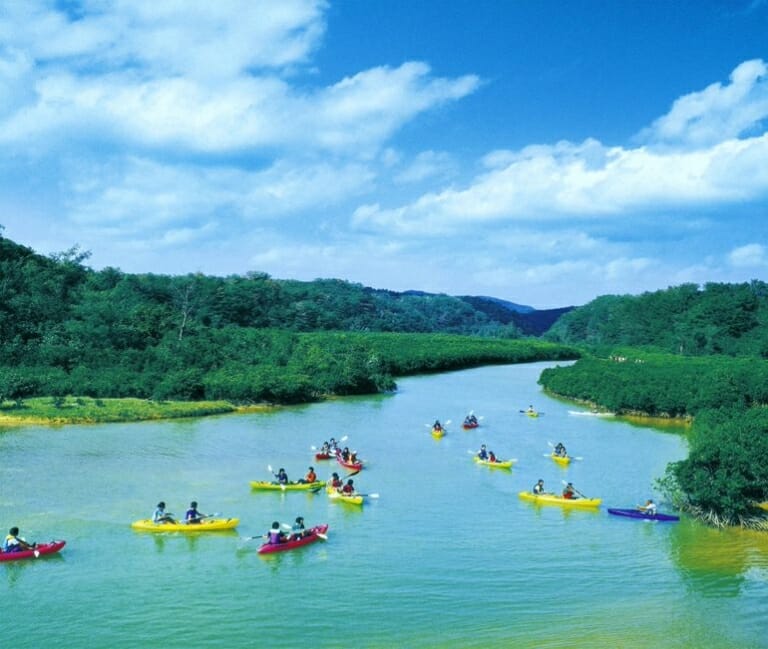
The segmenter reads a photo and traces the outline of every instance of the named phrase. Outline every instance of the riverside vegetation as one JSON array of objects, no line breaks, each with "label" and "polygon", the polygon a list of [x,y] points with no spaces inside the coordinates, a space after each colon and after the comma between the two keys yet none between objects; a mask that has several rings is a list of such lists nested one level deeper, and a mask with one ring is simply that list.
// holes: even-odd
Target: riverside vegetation
[{"label": "riverside vegetation", "polygon": [[223,413],[246,407],[307,402],[334,395],[366,394],[395,389],[395,376],[497,363],[579,359],[574,365],[544,371],[540,381],[548,391],[616,411],[693,419],[689,458],[669,466],[659,485],[682,507],[713,524],[762,525],[764,520],[754,503],[768,500],[768,380],[768,287],[765,283],[688,285],[636,296],[603,296],[582,307],[527,314],[495,299],[377,291],[339,280],[281,281],[260,273],[232,277],[132,275],[110,267],[96,272],[82,264],[89,256],[76,248],[47,258],[0,236],[0,421],[108,421]]}]

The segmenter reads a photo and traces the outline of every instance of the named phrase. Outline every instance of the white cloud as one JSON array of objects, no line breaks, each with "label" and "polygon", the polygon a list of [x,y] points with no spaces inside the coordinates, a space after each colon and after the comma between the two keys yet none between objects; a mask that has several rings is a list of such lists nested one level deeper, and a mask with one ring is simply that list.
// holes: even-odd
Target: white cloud
[{"label": "white cloud", "polygon": [[738,268],[756,268],[768,266],[768,251],[765,246],[761,244],[754,243],[742,246],[732,250],[728,255],[728,260],[731,265]]},{"label": "white cloud", "polygon": [[412,203],[394,208],[373,208],[369,205],[357,210],[352,223],[358,227],[413,234],[441,235],[471,223],[498,221],[536,221],[574,216],[589,218],[621,215],[632,211],[720,203],[759,198],[768,192],[768,133],[757,137],[739,140],[727,140],[708,148],[688,152],[639,148],[604,147],[591,139],[581,144],[561,143],[556,145],[529,147],[519,152],[495,152],[482,161],[491,170],[478,176],[465,188],[451,188],[423,195]]},{"label": "white cloud", "polygon": [[709,147],[728,139],[735,138],[759,126],[768,116],[768,66],[760,58],[741,63],[730,75],[730,84],[724,86],[719,82],[710,85],[702,91],[690,93],[676,100],[669,113],[656,120],[651,127],[641,133],[641,137],[651,142],[696,147]]},{"label": "white cloud", "polygon": [[410,164],[395,175],[393,179],[395,183],[400,183],[405,184],[421,182],[428,179],[443,178],[452,174],[455,170],[455,164],[451,155],[445,152],[425,151],[418,154]]}]

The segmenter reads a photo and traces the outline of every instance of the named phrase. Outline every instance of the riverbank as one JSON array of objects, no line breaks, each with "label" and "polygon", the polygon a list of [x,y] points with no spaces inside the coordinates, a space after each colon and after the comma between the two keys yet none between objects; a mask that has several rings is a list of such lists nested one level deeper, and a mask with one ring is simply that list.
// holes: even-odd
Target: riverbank
[{"label": "riverbank", "polygon": [[95,399],[88,397],[76,397],[70,396],[63,398],[41,397],[25,399],[21,407],[9,401],[0,405],[0,427],[11,427],[29,425],[93,424],[174,419],[226,414],[238,412],[250,412],[267,411],[275,407],[265,404],[238,406],[226,401],[205,401],[195,402],[173,401],[158,401],[133,398]]}]

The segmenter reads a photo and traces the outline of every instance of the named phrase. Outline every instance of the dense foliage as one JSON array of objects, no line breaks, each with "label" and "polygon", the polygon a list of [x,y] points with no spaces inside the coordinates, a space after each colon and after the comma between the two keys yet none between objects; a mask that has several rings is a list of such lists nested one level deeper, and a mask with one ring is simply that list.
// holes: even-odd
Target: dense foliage
[{"label": "dense foliage", "polygon": [[539,381],[546,389],[554,393],[598,404],[616,413],[638,412],[654,416],[666,416],[677,417],[692,416],[705,409],[768,404],[768,361],[757,358],[737,358],[721,356],[685,357],[634,350],[611,355],[607,358],[585,357],[570,366],[544,370]]},{"label": "dense foliage", "polygon": [[[60,396],[71,394],[95,397],[132,397],[191,400],[226,399],[241,403],[265,401],[281,403],[307,402],[322,395],[370,393],[393,388],[395,375],[492,363],[578,356],[562,346],[521,340],[514,324],[494,321],[462,299],[447,296],[394,294],[334,280],[308,282],[276,281],[261,273],[234,277],[131,275],[112,268],[97,272],[82,265],[88,255],[75,249],[47,259],[0,236],[0,403],[41,395]],[[372,332],[430,332],[422,335],[391,334],[368,335]],[[452,336],[433,332],[473,332],[476,336]]]},{"label": "dense foliage", "polygon": [[749,409],[723,409],[703,411],[697,415],[696,425],[690,439],[690,452],[686,459],[669,465],[665,477],[660,482],[662,488],[688,510],[717,525],[754,525],[756,517],[763,513],[754,504],[768,500],[768,409],[762,407]]},{"label": "dense foliage", "polygon": [[768,357],[768,284],[756,280],[749,283],[737,284],[708,283],[702,289],[692,283],[635,296],[602,296],[589,303],[564,315],[546,334],[547,339],[570,344],[587,344],[595,346],[651,346],[663,351],[685,355],[699,355],[718,354]]}]

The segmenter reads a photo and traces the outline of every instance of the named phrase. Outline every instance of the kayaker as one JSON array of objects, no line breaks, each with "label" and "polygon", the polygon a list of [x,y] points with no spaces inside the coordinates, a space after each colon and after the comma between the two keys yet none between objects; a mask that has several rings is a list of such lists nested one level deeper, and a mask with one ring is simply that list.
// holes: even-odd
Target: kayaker
[{"label": "kayaker", "polygon": [[334,489],[339,490],[342,488],[343,484],[342,480],[337,472],[333,472],[331,478],[329,482],[329,486]]},{"label": "kayaker", "polygon": [[572,484],[573,483],[568,482],[564,489],[563,488],[562,497],[566,499],[577,499],[578,496]]},{"label": "kayaker", "polygon": [[527,413],[531,414],[535,413],[535,411],[532,405],[529,405],[528,410],[527,408]]},{"label": "kayaker", "polygon": [[442,426],[438,419],[436,420],[433,425],[432,429],[435,431],[440,431],[442,430]]},{"label": "kayaker", "polygon": [[555,455],[559,457],[567,457],[567,452],[565,447],[561,442],[557,442],[559,443],[555,446],[554,453]]},{"label": "kayaker", "polygon": [[308,466],[308,472],[303,479],[298,480],[299,483],[313,483],[317,481],[317,476],[312,466]]},{"label": "kayaker", "polygon": [[652,499],[647,499],[645,506],[638,506],[637,509],[647,515],[653,516],[657,514],[657,506]]},{"label": "kayaker", "polygon": [[198,504],[195,500],[190,503],[190,508],[186,511],[185,516],[185,523],[190,524],[200,524],[202,520],[207,516],[203,514],[197,510]]},{"label": "kayaker", "polygon": [[533,486],[532,491],[533,494],[540,495],[544,493],[544,483],[543,479],[539,479],[535,485]]},{"label": "kayaker", "polygon": [[338,450],[338,444],[336,440],[332,437],[330,440],[329,445],[331,449],[333,449],[334,452]]},{"label": "kayaker", "polygon": [[274,474],[276,479],[277,483],[283,485],[288,485],[289,481],[287,474],[284,468],[280,468],[277,474]]},{"label": "kayaker", "polygon": [[304,524],[304,520],[302,516],[298,516],[295,520],[291,530],[291,535],[290,540],[297,540],[304,537],[310,533],[306,529]]},{"label": "kayaker", "polygon": [[494,463],[498,462],[498,460],[493,451],[489,451],[488,454],[488,462],[490,463]]},{"label": "kayaker", "polygon": [[325,441],[322,445],[320,453],[324,455],[329,455],[331,447],[329,442]]},{"label": "kayaker", "polygon": [[154,523],[168,523],[175,524],[176,522],[172,514],[166,512],[165,509],[166,505],[164,501],[160,501],[157,506],[153,514],[152,519]]},{"label": "kayaker", "polygon": [[5,539],[3,546],[3,552],[18,552],[35,549],[37,544],[35,543],[30,544],[23,538],[19,536],[19,528],[14,526],[15,527],[10,528],[9,532]]},{"label": "kayaker", "polygon": [[477,454],[477,456],[480,460],[487,461],[488,459],[488,453],[486,449],[486,445],[482,444]]},{"label": "kayaker", "polygon": [[353,479],[349,478],[342,488],[342,494],[348,496],[354,495],[355,491],[354,483]]},{"label": "kayaker", "polygon": [[341,457],[344,462],[349,462],[350,455],[350,451],[348,447],[344,447],[344,448],[341,452]]},{"label": "kayaker", "polygon": [[277,544],[282,543],[286,541],[286,536],[281,529],[281,525],[278,521],[274,521],[270,529],[267,534],[268,543],[273,544]]}]

